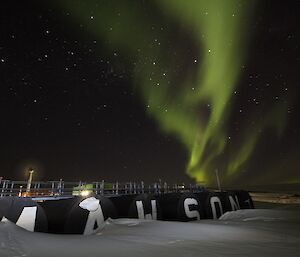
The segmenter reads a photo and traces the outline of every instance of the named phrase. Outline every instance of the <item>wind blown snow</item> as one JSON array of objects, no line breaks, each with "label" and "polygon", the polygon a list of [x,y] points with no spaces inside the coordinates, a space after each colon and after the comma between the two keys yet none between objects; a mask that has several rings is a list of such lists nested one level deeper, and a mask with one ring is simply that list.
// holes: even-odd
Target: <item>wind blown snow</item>
[{"label": "wind blown snow", "polygon": [[108,256],[148,257],[161,256],[165,257],[188,256],[206,257],[213,256],[270,256],[275,257],[280,256],[299,256],[300,248],[300,212],[296,211],[276,210],[240,210],[226,213],[218,220],[203,220],[195,222],[175,222],[127,219],[107,220],[103,229],[93,236],[71,235],[58,235],[29,232],[4,219],[0,224],[0,257],[22,256],[39,257],[57,256],[68,257],[87,256],[91,257]]}]

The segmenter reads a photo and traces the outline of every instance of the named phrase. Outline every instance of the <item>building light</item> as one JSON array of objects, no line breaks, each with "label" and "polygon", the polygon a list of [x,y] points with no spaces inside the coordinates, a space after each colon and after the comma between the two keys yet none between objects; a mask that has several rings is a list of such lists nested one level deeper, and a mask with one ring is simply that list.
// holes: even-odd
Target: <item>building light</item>
[{"label": "building light", "polygon": [[80,192],[80,195],[83,196],[87,196],[91,194],[91,191],[89,190],[84,190]]}]

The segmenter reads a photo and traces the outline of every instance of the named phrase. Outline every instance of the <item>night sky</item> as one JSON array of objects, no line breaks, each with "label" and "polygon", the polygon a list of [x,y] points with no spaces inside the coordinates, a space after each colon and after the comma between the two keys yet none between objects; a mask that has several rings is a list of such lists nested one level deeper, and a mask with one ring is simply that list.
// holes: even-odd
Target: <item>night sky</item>
[{"label": "night sky", "polygon": [[295,1],[201,0],[159,0],[155,1],[137,0],[100,0],[82,1],[51,0],[45,1],[4,1],[1,6],[0,39],[0,136],[1,140],[0,155],[1,177],[17,180],[25,179],[28,168],[32,167],[36,170],[35,179],[48,180],[54,179],[99,181],[103,179],[110,181],[138,181],[153,182],[159,179],[173,183],[198,181],[207,185],[215,185],[215,169],[219,171],[222,183],[229,185],[250,185],[300,182],[299,118],[300,56],[300,1]]}]

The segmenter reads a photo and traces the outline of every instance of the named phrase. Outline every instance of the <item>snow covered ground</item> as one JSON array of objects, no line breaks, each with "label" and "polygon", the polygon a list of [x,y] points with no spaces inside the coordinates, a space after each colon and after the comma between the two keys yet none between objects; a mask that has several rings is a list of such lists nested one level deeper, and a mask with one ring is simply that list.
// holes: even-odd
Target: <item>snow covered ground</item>
[{"label": "snow covered ground", "polygon": [[28,232],[7,221],[0,222],[0,257],[24,256],[37,257],[46,257],[50,256],[61,257],[128,256],[132,257],[177,256],[194,257],[225,256],[300,256],[300,211],[265,209],[257,209],[255,210],[243,210],[226,213],[218,221],[206,220],[190,223],[124,219],[108,220],[103,230],[97,234],[92,236],[72,235],[58,235]]},{"label": "snow covered ground", "polygon": [[260,202],[278,203],[285,204],[300,204],[300,196],[299,194],[283,193],[269,193],[263,192],[265,193],[259,192],[254,192],[250,194],[253,200],[253,201]]}]

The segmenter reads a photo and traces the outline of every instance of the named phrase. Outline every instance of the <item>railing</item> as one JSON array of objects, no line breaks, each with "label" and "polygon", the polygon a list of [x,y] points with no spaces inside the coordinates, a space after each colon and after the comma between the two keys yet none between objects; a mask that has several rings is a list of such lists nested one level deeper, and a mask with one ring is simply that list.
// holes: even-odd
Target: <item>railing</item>
[{"label": "railing", "polygon": [[149,184],[145,184],[143,181],[139,182],[128,182],[124,183],[116,182],[107,182],[103,180],[99,182],[85,182],[81,181],[77,182],[67,182],[62,180],[54,181],[32,181],[29,190],[27,181],[21,181],[3,180],[0,180],[0,197],[11,196],[30,197],[53,196],[63,196],[86,195],[90,194],[103,195],[123,195],[147,193],[154,194],[161,194],[175,192],[200,192],[205,191],[203,186],[192,184],[187,185],[183,184],[170,184],[159,182]]}]

